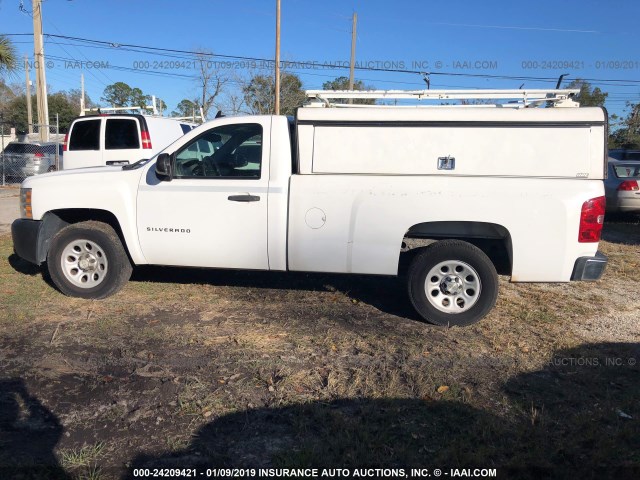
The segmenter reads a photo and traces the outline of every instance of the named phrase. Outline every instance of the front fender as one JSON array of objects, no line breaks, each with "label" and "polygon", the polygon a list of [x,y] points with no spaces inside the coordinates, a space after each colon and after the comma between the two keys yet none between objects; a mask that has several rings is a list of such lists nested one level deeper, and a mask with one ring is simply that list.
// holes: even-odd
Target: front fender
[{"label": "front fender", "polygon": [[[142,169],[125,171],[116,167],[102,167],[96,168],[65,171],[49,174],[40,178],[35,177],[24,182],[23,187],[32,189],[33,220],[44,220],[47,215],[51,214],[68,221],[66,212],[81,211],[107,212],[111,216],[115,217],[132,261],[137,264],[147,264],[139,245],[136,221],[136,200],[139,181]],[[73,222],[97,218],[72,218]],[[60,225],[52,223],[51,229]],[[42,247],[47,250],[46,241]]]}]

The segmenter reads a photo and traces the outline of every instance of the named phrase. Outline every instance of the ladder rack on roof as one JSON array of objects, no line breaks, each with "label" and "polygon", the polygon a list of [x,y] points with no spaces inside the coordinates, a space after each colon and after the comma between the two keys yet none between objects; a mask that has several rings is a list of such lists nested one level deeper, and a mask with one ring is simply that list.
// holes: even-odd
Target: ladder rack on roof
[{"label": "ladder rack on roof", "polygon": [[482,106],[496,106],[522,108],[534,106],[547,102],[552,102],[553,106],[564,107],[578,107],[579,103],[575,102],[572,97],[579,93],[579,89],[534,89],[524,90],[505,90],[377,90],[363,91],[341,90],[307,90],[306,94],[311,103],[307,106],[342,107],[352,107],[375,106],[379,107],[382,105],[359,105],[339,103],[329,101],[337,99],[345,100],[350,99],[416,100],[510,100],[515,103],[495,104],[487,104]]}]

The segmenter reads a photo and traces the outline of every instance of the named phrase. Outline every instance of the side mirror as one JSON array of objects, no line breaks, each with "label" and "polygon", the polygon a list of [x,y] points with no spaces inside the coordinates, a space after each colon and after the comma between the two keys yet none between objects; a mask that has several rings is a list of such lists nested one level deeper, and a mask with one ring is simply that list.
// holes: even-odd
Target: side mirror
[{"label": "side mirror", "polygon": [[162,180],[171,181],[173,176],[173,166],[171,161],[171,157],[168,153],[162,153],[157,157],[155,169],[156,173]]}]

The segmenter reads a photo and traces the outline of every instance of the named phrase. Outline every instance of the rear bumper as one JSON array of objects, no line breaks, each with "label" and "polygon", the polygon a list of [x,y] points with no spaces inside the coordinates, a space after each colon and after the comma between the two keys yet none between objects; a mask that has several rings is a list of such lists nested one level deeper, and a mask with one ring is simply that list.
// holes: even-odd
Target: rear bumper
[{"label": "rear bumper", "polygon": [[18,219],[13,222],[11,227],[14,250],[17,255],[27,261],[40,266],[38,247],[38,238],[42,221],[23,219]]},{"label": "rear bumper", "polygon": [[640,213],[640,192],[634,192],[618,192],[618,194],[612,198],[607,200],[607,210],[611,212],[632,213],[636,212]]},{"label": "rear bumper", "polygon": [[596,281],[600,279],[606,267],[608,259],[605,255],[598,251],[594,257],[581,257],[576,260],[571,278],[572,281]]}]

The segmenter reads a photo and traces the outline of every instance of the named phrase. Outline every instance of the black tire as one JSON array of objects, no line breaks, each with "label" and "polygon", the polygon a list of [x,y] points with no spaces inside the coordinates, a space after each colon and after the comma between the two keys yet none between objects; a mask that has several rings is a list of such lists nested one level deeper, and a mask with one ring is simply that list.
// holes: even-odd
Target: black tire
[{"label": "black tire", "polygon": [[121,289],[131,276],[132,266],[120,239],[112,227],[105,223],[94,221],[87,221],[70,225],[62,229],[53,237],[47,258],[47,267],[51,279],[61,292],[69,296],[91,299],[102,299],[114,294]]},{"label": "black tire", "polygon": [[[498,292],[498,277],[494,265],[484,252],[469,243],[458,240],[444,240],[433,243],[427,247],[412,260],[408,270],[408,291],[412,305],[422,318],[431,323],[442,326],[465,326],[477,322],[487,315],[496,303]],[[460,277],[449,267],[460,268]],[[431,273],[429,284],[426,277]]]}]

